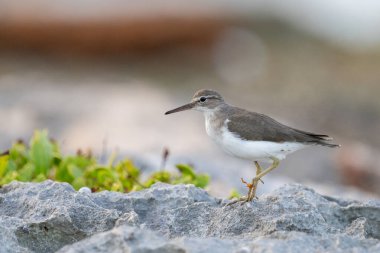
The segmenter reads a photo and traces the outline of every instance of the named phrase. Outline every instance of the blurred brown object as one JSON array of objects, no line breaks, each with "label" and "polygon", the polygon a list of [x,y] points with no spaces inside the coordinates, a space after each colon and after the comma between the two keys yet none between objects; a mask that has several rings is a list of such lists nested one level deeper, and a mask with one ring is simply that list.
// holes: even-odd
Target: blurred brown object
[{"label": "blurred brown object", "polygon": [[226,24],[221,14],[208,8],[203,13],[198,11],[199,6],[182,2],[174,3],[168,6],[169,1],[156,1],[150,4],[138,3],[134,1],[111,1],[106,4],[100,1],[92,1],[81,3],[74,1],[43,0],[17,1],[0,1],[0,49],[7,50],[25,50],[41,52],[70,53],[116,54],[122,52],[153,50],[176,45],[208,45]]},{"label": "blurred brown object", "polygon": [[175,45],[192,45],[201,46],[210,44],[223,26],[221,22],[206,20],[192,20],[149,19],[145,20],[138,20],[111,22],[82,22],[74,24],[58,23],[41,24],[37,23],[15,23],[4,25],[0,25],[0,49],[10,49],[33,50],[51,52],[88,53],[113,54],[121,52],[152,50]]},{"label": "blurred brown object", "polygon": [[170,152],[168,148],[166,147],[164,147],[163,150],[161,164],[159,170],[165,170],[165,169],[167,162]]},{"label": "blurred brown object", "polygon": [[3,152],[0,154],[0,156],[10,155],[8,154],[10,153],[9,150],[7,150]]},{"label": "blurred brown object", "polygon": [[375,193],[380,195],[380,154],[379,150],[376,150],[367,145],[358,143],[353,143],[344,145],[338,155],[338,168],[344,182],[346,184],[357,187],[366,191]]}]

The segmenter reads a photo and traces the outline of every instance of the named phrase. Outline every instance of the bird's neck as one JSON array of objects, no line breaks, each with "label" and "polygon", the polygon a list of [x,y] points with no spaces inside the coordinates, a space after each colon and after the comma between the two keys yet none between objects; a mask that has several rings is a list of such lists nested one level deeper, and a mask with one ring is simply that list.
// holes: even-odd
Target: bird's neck
[{"label": "bird's neck", "polygon": [[218,107],[211,110],[208,110],[203,112],[205,119],[205,125],[207,134],[214,139],[218,139],[220,136],[222,128],[225,123],[226,119],[224,112],[223,114],[223,109],[222,107]]},{"label": "bird's neck", "polygon": [[228,105],[224,103],[223,103],[214,108],[203,111],[204,116],[206,121],[215,120],[219,118],[223,118],[223,112],[227,110]]}]

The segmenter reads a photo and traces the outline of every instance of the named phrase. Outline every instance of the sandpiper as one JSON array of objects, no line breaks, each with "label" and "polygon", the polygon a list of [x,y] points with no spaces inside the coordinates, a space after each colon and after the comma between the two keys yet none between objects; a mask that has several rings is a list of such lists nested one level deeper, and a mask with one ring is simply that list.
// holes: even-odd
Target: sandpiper
[{"label": "sandpiper", "polygon": [[[251,201],[255,198],[257,186],[262,177],[274,169],[279,165],[279,161],[285,158],[288,154],[312,145],[318,145],[330,147],[340,147],[336,144],[330,143],[332,139],[327,135],[313,133],[296,129],[282,124],[268,116],[229,105],[224,100],[220,94],[212,90],[204,89],[196,92],[190,103],[166,112],[165,115],[186,110],[193,109],[203,112],[205,119],[206,132],[211,138],[215,142],[226,152],[231,155],[236,157],[253,161],[256,167],[256,175],[249,184],[241,178],[242,181],[249,189],[247,196],[240,198],[239,201]],[[267,169],[263,170],[258,162],[268,162],[273,163]]]}]

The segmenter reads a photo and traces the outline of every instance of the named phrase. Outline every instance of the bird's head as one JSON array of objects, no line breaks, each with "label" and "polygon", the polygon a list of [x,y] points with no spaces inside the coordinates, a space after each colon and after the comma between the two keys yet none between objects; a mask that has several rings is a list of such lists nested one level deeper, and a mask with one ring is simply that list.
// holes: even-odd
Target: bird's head
[{"label": "bird's head", "polygon": [[184,105],[174,109],[166,112],[165,115],[182,111],[192,109],[204,112],[212,111],[220,105],[224,103],[224,101],[221,95],[215,91],[206,89],[202,89],[202,90],[197,91],[194,95],[190,103]]}]

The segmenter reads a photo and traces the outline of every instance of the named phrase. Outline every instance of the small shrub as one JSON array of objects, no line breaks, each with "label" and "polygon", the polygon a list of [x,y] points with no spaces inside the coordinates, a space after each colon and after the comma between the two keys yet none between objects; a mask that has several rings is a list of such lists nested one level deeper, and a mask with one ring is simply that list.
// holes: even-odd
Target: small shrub
[{"label": "small shrub", "polygon": [[69,183],[76,189],[86,186],[95,191],[107,190],[123,192],[130,192],[147,188],[157,182],[162,182],[170,184],[193,184],[198,187],[205,188],[209,182],[209,176],[205,174],[197,174],[191,166],[183,164],[177,165],[178,173],[171,173],[165,170],[154,172],[148,176],[147,180],[142,183],[140,169],[135,166],[132,161],[128,159],[122,160],[114,164],[114,157],[111,157],[110,162],[106,165],[99,164],[95,158],[90,153],[86,154],[80,151],[75,155],[65,156],[61,154],[58,144],[53,140],[49,139],[47,131],[36,131],[28,145],[21,141],[16,142],[6,154],[0,156],[0,185],[6,184],[14,180],[38,182],[48,179]]}]

